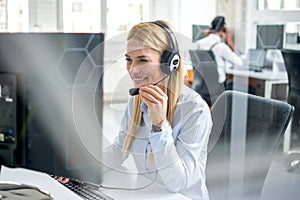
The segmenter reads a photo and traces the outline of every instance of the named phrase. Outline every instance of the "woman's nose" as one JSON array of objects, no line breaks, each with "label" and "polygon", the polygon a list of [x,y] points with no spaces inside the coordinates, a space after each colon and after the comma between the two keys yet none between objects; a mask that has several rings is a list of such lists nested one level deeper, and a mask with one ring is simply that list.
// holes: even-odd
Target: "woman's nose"
[{"label": "woman's nose", "polygon": [[131,71],[136,70],[138,68],[138,64],[136,62],[132,61],[128,66],[128,70]]}]

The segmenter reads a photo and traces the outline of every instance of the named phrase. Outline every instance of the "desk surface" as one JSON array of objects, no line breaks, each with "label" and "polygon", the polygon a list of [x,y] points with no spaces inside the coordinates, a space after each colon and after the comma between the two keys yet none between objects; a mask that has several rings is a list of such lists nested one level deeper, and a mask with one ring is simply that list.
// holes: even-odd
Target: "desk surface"
[{"label": "desk surface", "polygon": [[257,72],[249,70],[237,69],[227,68],[226,70],[226,74],[230,74],[236,76],[251,77],[249,78],[261,79],[267,81],[280,81],[283,83],[288,83],[288,79],[287,72],[283,71],[282,71],[262,70],[261,72]]},{"label": "desk surface", "polygon": [[[232,79],[233,79],[235,83],[236,80],[242,81],[246,81],[248,84],[248,80],[249,80],[249,84],[258,89],[256,92],[257,95],[266,97],[267,98],[271,98],[272,94],[272,86],[277,84],[281,84],[288,85],[288,76],[286,71],[272,70],[264,69],[260,72],[253,71],[245,69],[239,69],[227,68],[226,70],[227,78]],[[261,83],[265,86],[261,87]],[[257,84],[260,85],[258,88]],[[248,88],[244,88],[245,90]],[[263,91],[260,90],[262,89]]]},{"label": "desk surface", "polygon": [[[174,200],[179,199],[185,200],[190,199],[183,195],[176,193],[169,192],[161,185],[155,182],[152,185],[151,182],[153,181],[141,175],[134,173],[128,173],[121,171],[111,171],[103,175],[103,181],[102,185],[111,187],[120,188],[129,188],[129,190],[111,189],[105,189],[101,188],[100,191],[101,191],[115,199],[167,199]],[[131,189],[141,188],[148,185],[151,184],[150,186],[140,190],[133,190]]]}]

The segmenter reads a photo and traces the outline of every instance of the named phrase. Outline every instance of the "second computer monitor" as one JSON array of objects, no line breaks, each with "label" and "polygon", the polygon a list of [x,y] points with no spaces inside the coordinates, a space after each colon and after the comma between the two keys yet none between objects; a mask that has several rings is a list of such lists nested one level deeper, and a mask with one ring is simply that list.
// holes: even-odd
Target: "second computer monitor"
[{"label": "second computer monitor", "polygon": [[284,40],[284,25],[282,24],[269,24],[265,25],[257,25],[256,46],[256,48],[259,49],[281,49],[283,48]]},{"label": "second computer monitor", "polygon": [[207,25],[203,25],[193,24],[192,27],[192,41],[194,42],[203,38],[206,36],[206,31],[211,27]]}]

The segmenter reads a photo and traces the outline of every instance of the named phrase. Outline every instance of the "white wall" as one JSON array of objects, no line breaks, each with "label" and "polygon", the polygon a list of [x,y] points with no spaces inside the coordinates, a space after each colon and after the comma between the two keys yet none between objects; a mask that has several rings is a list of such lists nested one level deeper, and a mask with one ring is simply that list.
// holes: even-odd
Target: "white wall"
[{"label": "white wall", "polygon": [[176,31],[177,30],[180,34],[190,37],[192,36],[192,24],[198,24],[209,25],[212,20],[216,14],[216,0],[209,0],[211,1],[203,0],[150,0],[150,20],[160,19],[164,19],[170,22]]}]

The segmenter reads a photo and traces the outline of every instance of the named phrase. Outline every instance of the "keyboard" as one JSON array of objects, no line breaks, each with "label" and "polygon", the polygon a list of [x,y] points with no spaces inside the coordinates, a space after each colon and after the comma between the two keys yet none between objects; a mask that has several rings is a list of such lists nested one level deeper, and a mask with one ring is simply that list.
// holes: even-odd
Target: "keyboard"
[{"label": "keyboard", "polygon": [[[63,185],[69,189],[73,192],[80,196],[82,199],[87,200],[112,200],[114,199],[98,190],[98,188],[94,188],[94,187],[84,183],[74,180],[71,179],[66,183],[59,182]],[[54,177],[53,175],[52,177]]]}]

